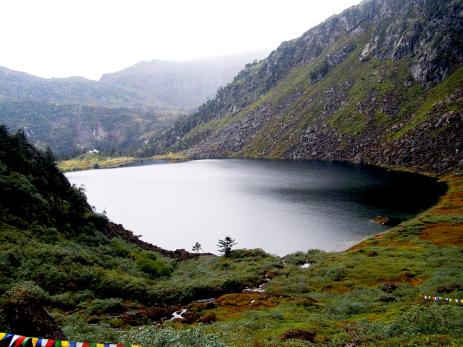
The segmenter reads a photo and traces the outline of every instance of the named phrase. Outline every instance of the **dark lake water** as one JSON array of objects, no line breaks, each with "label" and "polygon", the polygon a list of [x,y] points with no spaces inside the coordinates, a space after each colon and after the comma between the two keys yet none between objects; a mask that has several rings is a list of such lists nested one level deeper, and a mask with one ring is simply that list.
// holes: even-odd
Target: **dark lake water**
[{"label": "dark lake water", "polygon": [[413,174],[392,172],[377,168],[340,163],[242,160],[227,159],[223,160],[206,160],[177,163],[163,163],[143,166],[75,172],[65,174],[72,183],[84,186],[90,203],[100,212],[105,210],[110,219],[141,235],[142,239],[167,249],[190,248],[197,241],[201,243],[204,251],[217,253],[217,240],[229,235],[237,240],[239,248],[262,248],[270,253],[282,255],[315,248],[326,250],[343,250],[370,235],[384,231],[387,227],[370,222],[371,218],[379,215],[401,220],[408,219],[434,204],[445,189],[445,185],[437,183],[435,179]]}]

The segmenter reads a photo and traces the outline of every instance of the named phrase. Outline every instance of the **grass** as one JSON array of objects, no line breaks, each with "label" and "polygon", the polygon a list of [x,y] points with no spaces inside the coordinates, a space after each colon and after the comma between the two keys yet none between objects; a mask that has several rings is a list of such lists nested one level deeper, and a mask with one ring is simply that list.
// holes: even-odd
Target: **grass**
[{"label": "grass", "polygon": [[77,171],[94,169],[103,168],[112,168],[119,167],[140,161],[140,158],[130,157],[110,157],[101,155],[94,153],[86,153],[75,158],[68,160],[62,161],[58,163],[58,167],[61,171],[65,172],[72,171]]},{"label": "grass", "polygon": [[[78,334],[69,320],[76,319],[75,314],[62,319],[66,330],[72,337],[99,328],[103,337],[109,335],[114,339],[132,342],[144,342],[146,346],[158,346],[159,334],[167,334],[172,341],[179,341],[189,334],[198,334],[198,341],[209,338],[216,343],[222,343],[228,346],[302,346],[314,344],[330,346],[343,346],[353,343],[364,346],[435,346],[463,344],[463,305],[425,302],[419,298],[419,294],[436,295],[463,299],[463,274],[461,270],[463,259],[463,179],[457,175],[444,178],[450,188],[437,205],[411,220],[362,242],[343,252],[333,253],[314,250],[292,254],[282,258],[267,255],[260,251],[235,251],[230,259],[209,256],[178,263],[171,276],[153,283],[153,290],[162,292],[167,299],[170,295],[184,302],[185,306],[203,316],[214,314],[216,321],[210,324],[163,323],[162,329],[147,326],[142,328],[114,328],[103,322],[89,326],[83,323]],[[89,308],[93,310],[110,310],[118,306],[119,300],[93,301]],[[270,279],[264,293],[241,293],[244,286],[257,286],[265,276]],[[215,296],[214,291],[219,295],[213,305],[188,304],[192,298]],[[299,336],[315,336],[311,342],[297,338],[284,339],[294,330],[307,332]],[[227,286],[231,293],[221,295],[219,290]],[[312,265],[304,270],[299,266],[307,262]],[[207,342],[198,342],[198,346],[208,346]],[[229,265],[225,272],[223,265],[225,260]]]},{"label": "grass", "polygon": [[157,155],[153,156],[152,159],[159,160],[177,161],[181,161],[189,159],[187,157],[180,153],[175,153],[169,152],[169,153]]}]

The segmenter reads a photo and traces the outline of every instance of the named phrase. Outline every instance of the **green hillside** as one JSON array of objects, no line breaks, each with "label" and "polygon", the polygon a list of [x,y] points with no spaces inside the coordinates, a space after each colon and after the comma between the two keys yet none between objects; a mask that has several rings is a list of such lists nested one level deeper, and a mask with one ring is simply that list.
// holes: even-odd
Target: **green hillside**
[{"label": "green hillside", "polygon": [[[145,110],[97,105],[77,107],[50,101],[0,99],[6,119],[18,121],[26,129],[13,134],[0,125],[0,331],[14,330],[14,323],[3,311],[5,304],[19,302],[26,296],[35,298],[49,312],[69,340],[134,343],[144,346],[463,346],[463,20],[463,0],[366,0],[308,31],[299,38],[284,43],[263,60],[250,64],[193,115],[178,118],[172,126]],[[141,241],[137,236],[92,210],[82,188],[72,186],[56,166],[52,151],[41,152],[27,141],[27,135],[37,143],[63,149],[62,156],[77,148],[83,151],[96,147],[106,152],[96,159],[84,154],[79,159],[92,165],[112,151],[159,158],[210,158],[225,157],[340,160],[431,173],[449,186],[437,205],[387,231],[370,238],[341,253],[306,250],[279,258],[259,250],[234,249],[226,256],[192,254],[184,250],[168,251]],[[173,312],[184,310],[183,319],[171,320]],[[424,295],[442,299],[424,300]],[[27,128],[30,121],[38,127]]]},{"label": "green hillside", "polygon": [[4,124],[13,131],[19,128],[25,132],[29,140],[42,149],[50,147],[59,158],[68,158],[95,149],[108,155],[123,155],[132,152],[143,144],[146,138],[161,132],[170,126],[179,115],[175,113],[129,108],[110,108],[72,104],[55,104],[37,101],[21,101],[2,100],[0,104],[0,124]]},{"label": "green hillside", "polygon": [[[335,346],[351,344],[366,346],[410,345],[417,346],[461,345],[462,339],[463,304],[443,301],[436,303],[422,300],[419,295],[434,295],[463,300],[463,279],[460,269],[463,258],[463,182],[460,176],[444,177],[450,188],[438,205],[414,219],[363,242],[344,252],[330,253],[314,250],[288,255],[282,258],[269,255],[260,250],[233,250],[228,257],[205,255],[194,257],[183,251],[169,252],[142,242],[131,233],[109,222],[104,215],[93,213],[81,188],[72,187],[55,166],[52,154],[39,152],[27,142],[22,132],[10,136],[2,126],[0,132],[0,295],[0,329],[10,330],[10,322],[2,316],[1,302],[15,302],[16,297],[32,296],[46,306],[69,339],[137,343],[147,346],[165,346],[174,342],[181,346],[300,346],[309,344]],[[169,322],[172,312],[187,308],[183,321]],[[242,290],[260,286],[256,292]],[[211,297],[215,299],[203,302],[194,301]]]}]

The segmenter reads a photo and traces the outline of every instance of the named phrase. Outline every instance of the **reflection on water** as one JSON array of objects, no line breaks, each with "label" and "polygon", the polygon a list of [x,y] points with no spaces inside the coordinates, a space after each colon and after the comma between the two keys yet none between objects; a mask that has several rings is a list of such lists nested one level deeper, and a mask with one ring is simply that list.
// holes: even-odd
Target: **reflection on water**
[{"label": "reflection on water", "polygon": [[371,234],[383,231],[387,228],[368,221],[378,215],[400,220],[409,218],[435,203],[439,195],[445,191],[445,186],[428,177],[404,173],[390,172],[382,169],[341,163],[239,160],[203,160],[173,164],[166,163],[144,166],[68,173],[67,176],[72,183],[85,186],[90,203],[99,211],[106,210],[110,219],[143,236],[142,239],[168,249],[189,248],[197,241],[202,244],[203,250],[216,253],[218,239],[228,235],[236,239],[239,247],[248,248],[260,247],[269,252],[282,255],[296,251],[314,248],[326,250],[337,250],[344,249]]}]

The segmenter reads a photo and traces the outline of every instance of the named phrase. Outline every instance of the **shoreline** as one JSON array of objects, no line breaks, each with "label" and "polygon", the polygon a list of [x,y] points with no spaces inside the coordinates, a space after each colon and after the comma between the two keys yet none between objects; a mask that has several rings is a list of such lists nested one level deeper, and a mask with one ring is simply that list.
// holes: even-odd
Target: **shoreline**
[{"label": "shoreline", "polygon": [[[421,215],[425,214],[440,204],[447,196],[450,188],[449,181],[452,177],[457,177],[455,174],[451,175],[440,175],[427,172],[420,172],[410,168],[402,167],[393,167],[370,164],[358,164],[347,161],[341,161],[339,162],[348,164],[374,167],[389,171],[416,174],[434,178],[438,181],[444,183],[446,187],[444,193],[440,195],[435,203],[412,217],[403,221],[396,225],[390,226],[385,230],[367,236],[358,240],[351,242],[341,249],[335,250],[327,250],[326,253],[339,254],[348,251],[369,240],[388,233],[403,225],[419,219]],[[154,157],[148,158],[130,158],[134,160],[127,163],[121,163],[120,165],[108,167],[101,167],[98,169],[104,169],[126,167],[132,167],[148,165],[152,165],[158,163],[175,163],[177,162],[203,160],[201,159],[186,159],[180,160],[178,156],[176,160],[168,160],[166,156],[156,156],[156,160]],[[257,159],[255,160],[283,161],[300,162],[301,160],[262,159]],[[299,250],[283,255],[277,255],[278,257],[283,258],[297,252],[305,252],[308,250]],[[94,169],[92,168],[81,170],[77,170],[65,171],[69,172],[86,171]],[[242,158],[245,160],[254,160],[256,159]],[[242,159],[240,158],[223,158],[226,159]],[[143,163],[143,159],[148,162]],[[268,254],[275,255],[273,253]]]}]

